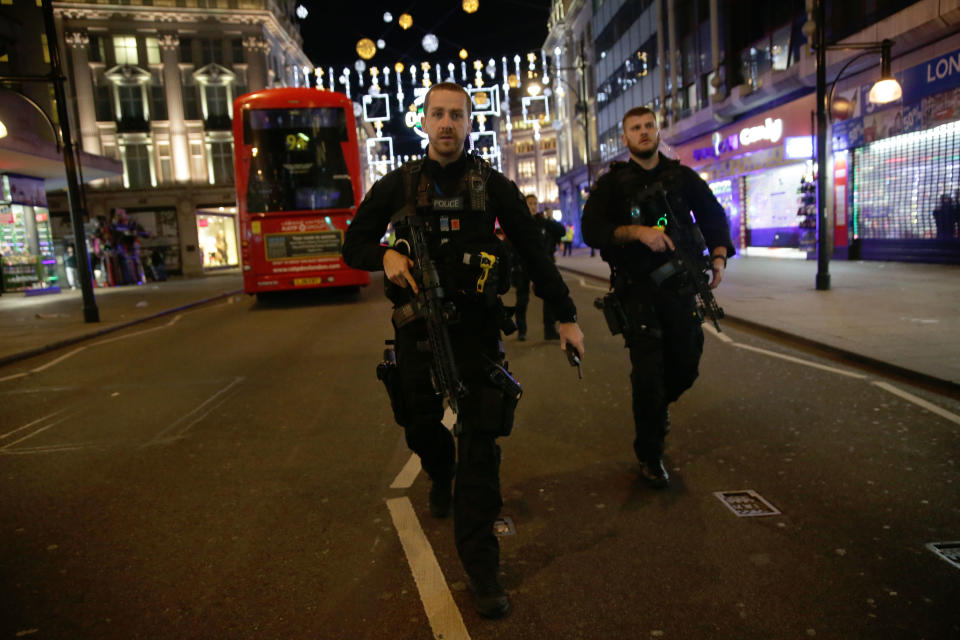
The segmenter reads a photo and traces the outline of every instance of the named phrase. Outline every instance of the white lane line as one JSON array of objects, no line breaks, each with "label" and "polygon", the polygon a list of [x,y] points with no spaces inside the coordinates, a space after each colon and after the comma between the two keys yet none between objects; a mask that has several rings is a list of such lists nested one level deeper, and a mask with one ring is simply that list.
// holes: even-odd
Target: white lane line
[{"label": "white lane line", "polygon": [[205,408],[207,410],[198,415],[190,422],[178,430],[174,437],[181,437],[193,426],[208,415],[219,403],[211,405],[216,399],[244,380],[244,377],[237,377],[226,386],[215,393],[198,406],[169,425],[143,445],[144,447],[156,444],[167,439],[167,434],[176,429],[187,420]]},{"label": "white lane line", "polygon": [[98,346],[118,341],[164,329],[169,327],[176,323],[180,319],[181,315],[177,315],[169,322],[163,325],[142,330],[135,332],[129,333],[111,338],[104,339],[92,344],[91,346]]},{"label": "white lane line", "polygon": [[29,372],[24,372],[16,374],[0,378],[0,382],[8,381],[29,375]]},{"label": "white lane line", "polygon": [[586,281],[584,277],[579,277],[579,284],[584,288],[603,291],[609,291],[609,287],[603,287],[595,285],[589,284]]},{"label": "white lane line", "polygon": [[24,436],[1,447],[0,450],[5,450],[17,444],[35,436],[65,421],[76,414],[71,414],[62,417],[61,419],[55,421]]},{"label": "white lane line", "polygon": [[77,349],[61,356],[54,360],[31,370],[30,373],[37,373],[42,371],[59,363],[64,360],[86,349],[85,346]]},{"label": "white lane line", "polygon": [[956,424],[960,424],[960,417],[921,398],[900,389],[888,383],[880,381],[873,381],[872,384],[902,398],[911,402]]},{"label": "white lane line", "polygon": [[44,416],[17,428],[9,432],[0,435],[0,441],[22,430],[47,420],[67,410],[67,407],[46,416]]},{"label": "white lane line", "polygon": [[0,455],[28,455],[42,453],[54,453],[64,451],[74,451],[90,449],[102,449],[109,445],[102,443],[81,443],[77,444],[50,445],[46,446],[21,448],[10,450],[0,449]]},{"label": "white lane line", "polygon": [[723,333],[718,332],[715,327],[711,324],[704,323],[703,327],[707,332],[716,337],[722,341],[726,343],[733,343],[733,339],[727,335]]},{"label": "white lane line", "polygon": [[418,455],[412,454],[400,472],[396,477],[390,487],[392,489],[409,489],[422,469],[420,459]]},{"label": "white lane line", "polygon": [[[422,469],[419,457],[413,453],[404,466],[395,478],[393,482],[390,486],[391,489],[409,489]],[[442,421],[448,430],[452,430],[455,419],[455,415],[449,407],[446,407]]]},{"label": "white lane line", "polygon": [[420,525],[411,503],[407,497],[402,497],[385,500],[419,592],[423,606],[435,638],[442,638],[446,640],[469,640],[469,635],[431,547]]},{"label": "white lane line", "polygon": [[732,343],[732,346],[753,351],[799,364],[850,377],[858,379],[866,379],[866,375],[823,365],[802,359],[739,343]]}]

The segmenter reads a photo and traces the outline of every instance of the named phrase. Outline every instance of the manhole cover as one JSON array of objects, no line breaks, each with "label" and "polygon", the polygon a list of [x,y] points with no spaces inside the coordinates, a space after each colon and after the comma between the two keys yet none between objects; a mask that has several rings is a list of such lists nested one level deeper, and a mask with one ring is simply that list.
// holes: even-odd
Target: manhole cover
[{"label": "manhole cover", "polygon": [[956,568],[960,568],[960,541],[951,541],[949,542],[937,542],[929,543],[925,546],[937,555],[948,562]]},{"label": "manhole cover", "polygon": [[740,490],[738,491],[730,491],[716,492],[713,494],[738,517],[745,517],[764,516],[780,514],[781,512],[756,492],[752,490]]},{"label": "manhole cover", "polygon": [[494,532],[497,537],[501,537],[511,535],[515,535],[516,531],[513,523],[510,517],[503,517],[495,521],[493,527]]}]

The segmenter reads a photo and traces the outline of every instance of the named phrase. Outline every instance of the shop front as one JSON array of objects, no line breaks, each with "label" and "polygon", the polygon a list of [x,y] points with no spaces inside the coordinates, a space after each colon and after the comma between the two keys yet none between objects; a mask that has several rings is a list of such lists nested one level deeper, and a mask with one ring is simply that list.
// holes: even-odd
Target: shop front
[{"label": "shop front", "polygon": [[833,124],[834,186],[839,217],[843,210],[848,211],[851,223],[847,229],[851,258],[860,259],[960,263],[960,48],[907,68],[896,74],[904,92],[900,101],[878,107],[865,100],[870,87],[857,84],[843,88],[837,92],[853,105],[851,118]]},{"label": "shop front", "polygon": [[0,174],[0,267],[2,274],[2,292],[21,291],[29,294],[60,292],[56,254],[51,231],[50,219],[43,179],[10,174]]},{"label": "shop front", "polygon": [[734,243],[741,254],[805,259],[815,248],[815,207],[810,208],[810,195],[814,182],[814,165],[810,115],[815,105],[813,96],[806,96],[675,147],[678,158],[682,163],[695,169],[707,182],[726,212]]},{"label": "shop front", "polygon": [[239,256],[237,238],[237,210],[235,204],[198,207],[196,214],[198,245],[201,255],[204,270],[230,268],[239,266]]}]

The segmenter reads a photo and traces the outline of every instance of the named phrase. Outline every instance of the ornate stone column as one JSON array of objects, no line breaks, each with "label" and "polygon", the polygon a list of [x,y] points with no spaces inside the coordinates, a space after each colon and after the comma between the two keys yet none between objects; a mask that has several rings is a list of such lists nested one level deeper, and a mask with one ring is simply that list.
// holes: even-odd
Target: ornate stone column
[{"label": "ornate stone column", "polygon": [[72,67],[71,81],[73,85],[77,101],[76,112],[79,119],[79,127],[82,149],[93,154],[101,155],[101,147],[96,112],[93,85],[89,60],[89,36],[83,32],[66,32],[65,41],[70,51]]},{"label": "ornate stone column", "polygon": [[178,182],[183,183],[189,182],[191,178],[187,131],[185,122],[178,51],[179,47],[179,38],[177,34],[159,34],[158,41],[161,51],[162,70],[166,96],[170,136],[171,159],[174,179]]},{"label": "ornate stone column", "polygon": [[243,39],[243,46],[246,52],[248,65],[247,70],[247,83],[248,91],[257,91],[269,87],[267,70],[268,68],[267,59],[270,49],[270,44],[263,38],[256,36],[248,36]]}]

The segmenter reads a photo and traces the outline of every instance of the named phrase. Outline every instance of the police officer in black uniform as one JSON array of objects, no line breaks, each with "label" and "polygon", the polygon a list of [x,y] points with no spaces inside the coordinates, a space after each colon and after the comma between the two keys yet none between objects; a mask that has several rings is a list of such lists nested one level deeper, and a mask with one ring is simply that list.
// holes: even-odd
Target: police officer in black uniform
[{"label": "police officer in black uniform", "polygon": [[[623,332],[630,355],[635,432],[634,449],[640,464],[641,475],[655,488],[665,488],[670,480],[662,460],[665,437],[669,429],[668,406],[695,382],[703,345],[703,334],[695,297],[679,275],[655,285],[650,273],[668,262],[675,247],[672,236],[690,238],[687,230],[666,228],[665,206],[669,205],[679,226],[692,225],[691,211],[710,251],[712,276],[710,287],[715,288],[721,281],[728,257],[734,254],[726,214],[708,186],[693,170],[659,153],[660,136],[654,111],[636,106],[623,116],[623,141],[630,154],[629,162],[617,162],[594,184],[582,215],[582,235],[587,245],[601,249],[601,256],[611,266],[611,284],[626,321]],[[699,252],[701,247],[683,246],[689,256]]]},{"label": "police officer in black uniform", "polygon": [[[464,256],[498,252],[499,241],[494,234],[496,218],[526,265],[541,297],[552,305],[558,317],[561,349],[569,343],[583,353],[583,335],[576,321],[576,308],[557,269],[541,249],[536,229],[517,187],[479,158],[464,154],[464,143],[471,124],[471,101],[464,88],[452,83],[438,83],[425,96],[422,126],[428,137],[427,158],[406,164],[378,181],[364,198],[346,235],[342,255],[349,266],[372,271],[384,269],[388,294],[395,305],[396,353],[402,410],[394,414],[405,429],[407,445],[420,457],[422,466],[431,479],[430,510],[435,517],[445,517],[453,509],[456,548],[471,582],[479,614],[496,619],[509,613],[510,602],[498,579],[499,545],[492,527],[502,506],[499,484],[500,449],[495,438],[509,432],[513,412],[490,385],[491,365],[504,363],[500,330],[503,313],[498,297],[488,295],[497,282],[509,284],[508,272],[480,274]],[[397,225],[398,240],[392,249],[379,244],[391,218],[411,207],[427,221],[430,256],[435,260],[444,291],[456,305],[456,318],[447,326],[458,373],[468,392],[460,400],[458,444],[442,423],[443,403],[431,384],[430,369],[432,362],[424,319],[398,323],[397,317],[417,288],[402,224]],[[480,279],[484,279],[484,293],[478,293]]]}]

